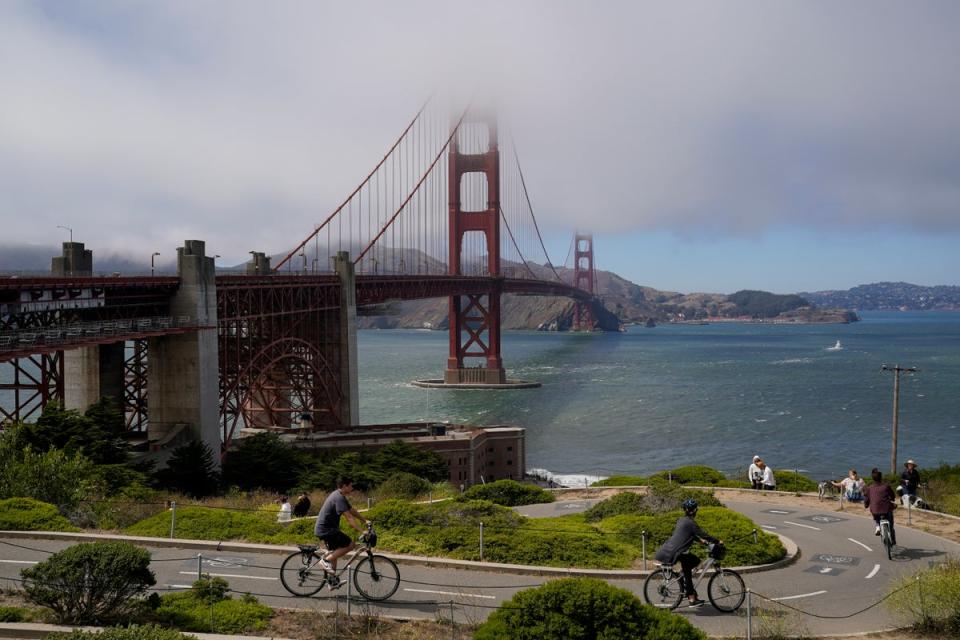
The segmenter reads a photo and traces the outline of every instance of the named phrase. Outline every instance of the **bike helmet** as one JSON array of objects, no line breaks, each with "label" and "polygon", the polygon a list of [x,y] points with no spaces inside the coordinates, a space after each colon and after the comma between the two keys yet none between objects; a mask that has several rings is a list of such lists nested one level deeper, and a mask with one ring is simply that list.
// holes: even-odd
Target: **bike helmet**
[{"label": "bike helmet", "polygon": [[687,499],[683,501],[681,506],[685,514],[689,516],[696,514],[699,506],[697,501],[692,499]]}]

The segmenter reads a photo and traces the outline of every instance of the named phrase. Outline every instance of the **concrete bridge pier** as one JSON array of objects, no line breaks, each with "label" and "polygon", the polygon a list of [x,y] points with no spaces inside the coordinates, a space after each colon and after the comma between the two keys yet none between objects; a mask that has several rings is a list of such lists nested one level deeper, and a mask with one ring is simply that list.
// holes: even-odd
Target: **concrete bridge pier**
[{"label": "concrete bridge pier", "polygon": [[149,423],[148,429],[150,440],[160,440],[182,424],[192,439],[199,439],[209,446],[218,465],[221,449],[219,414],[219,384],[217,310],[214,258],[205,256],[205,242],[197,240],[187,240],[183,247],[177,249],[177,270],[181,285],[170,301],[170,314],[175,317],[186,316],[202,329],[195,332],[155,337],[149,340],[150,367],[148,375]]}]

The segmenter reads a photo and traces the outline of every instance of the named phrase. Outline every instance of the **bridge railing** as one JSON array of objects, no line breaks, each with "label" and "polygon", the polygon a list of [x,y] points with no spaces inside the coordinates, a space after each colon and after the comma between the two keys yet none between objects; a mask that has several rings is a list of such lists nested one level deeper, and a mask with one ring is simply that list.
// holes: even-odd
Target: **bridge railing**
[{"label": "bridge railing", "polygon": [[86,342],[119,341],[126,336],[137,337],[146,334],[167,332],[193,328],[197,325],[189,315],[155,316],[131,319],[67,323],[61,325],[0,332],[0,352],[40,350],[54,346],[78,345]]}]

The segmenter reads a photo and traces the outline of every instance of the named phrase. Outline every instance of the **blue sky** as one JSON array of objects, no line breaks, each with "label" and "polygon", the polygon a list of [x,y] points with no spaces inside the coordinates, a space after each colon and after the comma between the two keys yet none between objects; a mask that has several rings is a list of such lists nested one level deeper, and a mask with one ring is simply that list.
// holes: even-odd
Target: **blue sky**
[{"label": "blue sky", "polygon": [[745,2],[489,2],[482,6],[437,1],[329,3],[300,1],[158,2],[127,0],[36,2],[9,0],[0,4],[0,245],[52,244],[66,238],[56,225],[67,225],[94,250],[148,257],[155,249],[167,256],[188,237],[202,239],[228,263],[240,263],[251,248],[279,254],[292,247],[365,176],[428,94],[434,91],[494,94],[517,142],[533,203],[555,261],[561,261],[576,227],[595,233],[598,265],[646,286],[686,292],[757,288],[783,292],[847,287],[884,279],[926,284],[960,284],[960,73],[960,4],[953,2],[823,1]]}]

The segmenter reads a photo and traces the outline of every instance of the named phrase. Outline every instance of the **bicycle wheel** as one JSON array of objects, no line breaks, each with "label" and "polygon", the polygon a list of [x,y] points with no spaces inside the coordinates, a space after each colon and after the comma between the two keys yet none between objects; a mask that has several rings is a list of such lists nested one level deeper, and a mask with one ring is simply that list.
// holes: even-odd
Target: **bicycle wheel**
[{"label": "bicycle wheel", "polygon": [[649,575],[644,583],[644,598],[648,604],[658,608],[675,609],[680,603],[683,598],[683,590],[681,586],[681,575],[674,570],[656,570]]},{"label": "bicycle wheel", "polygon": [[744,601],[746,593],[745,583],[739,574],[729,569],[719,569],[710,578],[707,589],[709,601],[718,610],[724,612],[732,612],[737,610]]},{"label": "bicycle wheel", "polygon": [[887,552],[888,559],[892,560],[893,545],[890,533],[889,525],[881,527],[882,540]]},{"label": "bicycle wheel", "polygon": [[397,591],[400,581],[399,569],[393,561],[385,556],[370,554],[358,563],[353,573],[354,585],[360,595],[369,600],[380,601],[388,599]]},{"label": "bicycle wheel", "polygon": [[322,567],[317,563],[317,555],[296,552],[285,559],[281,566],[280,573],[281,582],[285,589],[294,595],[306,597],[311,596],[318,592],[325,585],[325,573]]}]

